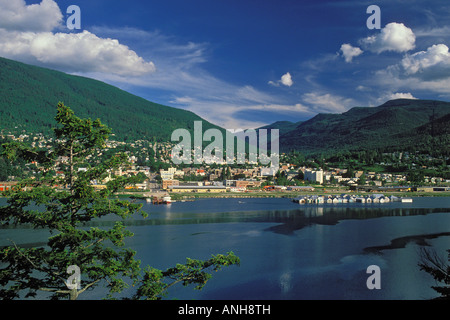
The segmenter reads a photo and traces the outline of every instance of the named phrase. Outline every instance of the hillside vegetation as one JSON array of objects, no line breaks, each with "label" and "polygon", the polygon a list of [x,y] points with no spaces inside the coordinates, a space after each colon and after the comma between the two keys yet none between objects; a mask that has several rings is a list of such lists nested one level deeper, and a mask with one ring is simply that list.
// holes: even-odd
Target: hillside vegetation
[{"label": "hillside vegetation", "polygon": [[449,149],[450,141],[449,129],[450,125],[450,102],[427,100],[417,100],[399,99],[390,101],[378,107],[355,107],[342,114],[319,114],[307,121],[299,123],[292,129],[292,123],[288,124],[287,129],[280,130],[280,149],[285,152],[296,150],[306,154],[340,152],[344,150],[369,150],[377,148],[398,150],[414,148],[418,149],[432,146],[443,149]]},{"label": "hillside vegetation", "polygon": [[[0,57],[0,127],[3,133],[39,132],[50,135],[57,104],[61,101],[74,110],[82,118],[100,119],[113,130],[116,139],[122,141],[148,140],[153,141],[170,141],[171,135],[175,129],[183,128],[193,132],[195,121],[203,120],[203,129],[216,128],[224,130],[204,120],[192,112],[151,102],[103,82],[83,77],[71,75],[6,59]],[[280,152],[298,151],[304,154],[330,154],[342,152],[364,150],[431,150],[442,155],[449,154],[450,136],[450,102],[426,100],[396,99],[377,107],[355,107],[341,114],[319,114],[309,120],[296,122],[280,121],[261,128],[268,129],[279,129]],[[203,142],[205,147],[210,142]]]},{"label": "hillside vegetation", "polygon": [[178,128],[193,130],[194,121],[203,120],[203,129],[207,129],[215,126],[207,122],[191,112],[154,103],[102,82],[83,77],[70,75],[57,71],[29,65],[6,59],[0,57],[0,127],[4,132],[25,130],[29,132],[41,132],[45,134],[50,133],[57,105],[60,101],[69,106],[82,118],[101,119],[103,123],[114,129],[117,140],[128,141],[144,139],[158,141],[170,141],[171,132]]}]

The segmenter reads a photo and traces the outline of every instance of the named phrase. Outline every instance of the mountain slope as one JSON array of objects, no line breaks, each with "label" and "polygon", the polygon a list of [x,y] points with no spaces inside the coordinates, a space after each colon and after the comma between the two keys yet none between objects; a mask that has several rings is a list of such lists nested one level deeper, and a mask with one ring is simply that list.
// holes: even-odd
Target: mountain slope
[{"label": "mountain slope", "polygon": [[341,114],[319,114],[311,119],[300,124],[292,130],[290,125],[280,137],[280,150],[285,152],[291,150],[297,150],[308,153],[330,152],[344,150],[354,150],[396,146],[401,147],[407,144],[414,144],[416,140],[424,141],[425,136],[430,135],[430,121],[434,121],[435,134],[439,136],[446,127],[450,110],[450,103],[446,102],[430,100],[418,100],[398,99],[387,102],[379,107],[357,107]]},{"label": "mountain slope", "polygon": [[7,132],[11,130],[15,131],[23,129],[29,132],[41,132],[49,134],[54,123],[57,103],[61,101],[72,109],[81,118],[98,118],[111,128],[117,139],[125,141],[129,140],[146,139],[160,141],[170,141],[171,132],[178,128],[193,130],[194,121],[203,120],[203,129],[217,127],[205,121],[198,116],[191,112],[154,103],[102,82],[83,77],[75,76],[52,70],[29,65],[6,59],[0,57],[0,128]]},{"label": "mountain slope", "polygon": [[257,129],[264,129],[268,130],[268,134],[270,134],[270,130],[273,129],[277,129],[279,130],[279,134],[280,136],[295,129],[296,127],[302,123],[301,121],[294,123],[295,122],[285,121],[278,121],[268,125],[264,126]]}]

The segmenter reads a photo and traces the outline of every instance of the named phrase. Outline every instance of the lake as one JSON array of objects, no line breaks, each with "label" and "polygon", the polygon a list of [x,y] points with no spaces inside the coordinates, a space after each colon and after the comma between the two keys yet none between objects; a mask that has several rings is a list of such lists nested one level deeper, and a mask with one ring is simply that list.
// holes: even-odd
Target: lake
[{"label": "lake", "polygon": [[[143,204],[143,209],[150,214],[146,219],[138,217],[126,221],[127,228],[136,235],[127,240],[127,245],[137,251],[137,258],[141,260],[143,266],[148,264],[163,269],[185,262],[186,257],[197,259],[208,259],[211,255],[233,251],[241,260],[241,265],[228,267],[214,274],[203,290],[199,291],[180,286],[172,288],[167,299],[223,299],[244,300],[345,299],[392,300],[429,299],[437,296],[431,286],[435,284],[434,278],[418,268],[419,248],[425,245],[432,247],[446,260],[450,242],[450,197],[418,197],[411,203],[364,204],[360,203],[341,204],[301,205],[283,198],[201,199],[164,205]],[[6,245],[6,238],[12,238],[20,245],[40,245],[45,238],[44,231],[28,229],[2,229],[0,233],[0,245]],[[368,290],[366,282],[370,275],[366,272],[369,265],[378,265],[381,272],[381,289]],[[80,299],[99,299],[103,297],[94,291],[83,294]],[[111,225],[112,221],[103,219],[91,225]]]}]

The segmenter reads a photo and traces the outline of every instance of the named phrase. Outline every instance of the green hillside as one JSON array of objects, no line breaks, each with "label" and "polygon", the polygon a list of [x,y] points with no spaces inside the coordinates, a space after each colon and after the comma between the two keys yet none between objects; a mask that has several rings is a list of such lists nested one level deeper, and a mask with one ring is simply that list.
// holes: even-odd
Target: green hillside
[{"label": "green hillside", "polygon": [[[117,139],[125,141],[144,139],[159,141],[170,141],[171,132],[178,128],[193,130],[194,121],[203,119],[191,112],[150,102],[110,85],[88,78],[70,75],[56,71],[29,65],[6,59],[0,57],[0,127],[4,132],[13,131],[41,132],[47,134],[51,132],[58,102],[62,102],[73,110],[80,118],[100,118],[102,122],[112,128]],[[203,120],[203,130],[207,129],[215,126]]]},{"label": "green hillside", "polygon": [[442,141],[442,148],[448,147],[449,136],[448,129],[449,125],[450,103],[441,101],[427,100],[417,100],[400,99],[389,101],[379,107],[357,107],[341,114],[319,114],[311,119],[300,124],[293,129],[290,124],[280,137],[280,150],[286,152],[292,150],[297,150],[306,154],[335,152],[345,150],[364,150],[390,147],[394,149],[400,149],[415,146],[426,145],[432,139]]},{"label": "green hillside", "polygon": [[[170,136],[175,129],[184,128],[193,131],[194,121],[203,120],[203,129],[218,128],[191,112],[154,103],[102,82],[83,77],[75,76],[6,59],[0,57],[0,128],[3,133],[38,132],[50,135],[53,126],[57,103],[61,101],[72,109],[81,118],[98,118],[112,129],[116,139],[124,141],[143,139],[158,141],[170,141]],[[298,150],[305,154],[330,153],[348,150],[364,150],[389,148],[396,149],[435,146],[448,149],[450,138],[449,130],[450,126],[450,103],[441,101],[399,99],[390,101],[378,107],[355,107],[342,114],[319,114],[307,121],[299,122],[280,121],[264,127],[264,129],[279,129],[280,137],[280,152]]]},{"label": "green hillside", "polygon": [[266,126],[261,127],[258,129],[264,129],[268,130],[268,134],[270,134],[270,130],[273,129],[277,129],[279,130],[279,134],[280,136],[293,130],[299,125],[303,122],[300,121],[295,123],[294,122],[286,121],[278,121],[276,122]]}]

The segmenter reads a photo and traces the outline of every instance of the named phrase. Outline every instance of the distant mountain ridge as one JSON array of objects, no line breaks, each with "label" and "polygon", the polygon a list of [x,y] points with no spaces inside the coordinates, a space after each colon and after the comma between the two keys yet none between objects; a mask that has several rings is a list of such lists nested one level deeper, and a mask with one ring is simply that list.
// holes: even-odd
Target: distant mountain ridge
[{"label": "distant mountain ridge", "polygon": [[131,141],[142,139],[161,141],[170,141],[171,135],[175,129],[182,128],[193,131],[195,121],[203,120],[203,130],[211,128],[220,128],[204,120],[192,112],[151,102],[103,82],[83,77],[70,75],[49,69],[33,66],[0,57],[0,129],[7,132],[11,130],[16,131],[22,129],[28,132],[41,132],[48,135],[55,124],[54,119],[58,102],[62,102],[73,110],[78,117],[85,118],[100,119],[103,123],[110,127],[118,140]]},{"label": "distant mountain ridge", "polygon": [[280,152],[287,152],[291,150],[297,150],[307,154],[314,153],[392,147],[402,148],[415,143],[423,143],[429,137],[440,137],[447,141],[449,137],[450,117],[450,102],[427,100],[398,99],[387,102],[377,107],[355,107],[341,114],[319,114],[309,120],[297,123],[288,122],[276,123],[266,128],[278,128],[280,132]]},{"label": "distant mountain ridge", "polygon": [[[175,129],[183,128],[192,132],[194,128],[194,121],[202,121],[203,131],[212,128],[223,129],[206,121],[192,112],[151,102],[100,81],[21,63],[0,57],[0,130],[18,132],[22,131],[49,134],[55,123],[56,106],[60,101],[72,108],[79,117],[84,118],[100,119],[103,123],[111,127],[116,139],[123,141],[145,140],[162,141],[170,141],[171,135]],[[432,137],[436,141],[443,143],[442,148],[448,148],[450,141],[450,101],[397,99],[389,101],[377,107],[355,107],[341,114],[319,114],[309,120],[296,122],[278,121],[259,129],[279,129],[280,152],[297,150],[306,154],[329,153],[350,150],[393,147],[400,148],[417,144],[427,145]]]}]

